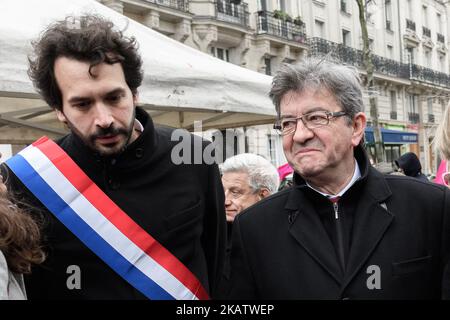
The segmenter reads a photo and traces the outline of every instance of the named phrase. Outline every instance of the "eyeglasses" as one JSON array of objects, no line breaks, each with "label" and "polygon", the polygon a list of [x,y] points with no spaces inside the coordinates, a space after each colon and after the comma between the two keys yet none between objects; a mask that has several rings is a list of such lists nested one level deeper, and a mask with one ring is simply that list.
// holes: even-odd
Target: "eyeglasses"
[{"label": "eyeglasses", "polygon": [[309,129],[315,129],[324,126],[328,125],[331,119],[342,116],[347,115],[347,113],[343,111],[334,112],[324,111],[315,111],[303,115],[299,117],[295,118],[287,118],[279,119],[275,122],[274,127],[278,132],[282,136],[293,134],[296,130],[298,120],[302,120],[305,127]]}]

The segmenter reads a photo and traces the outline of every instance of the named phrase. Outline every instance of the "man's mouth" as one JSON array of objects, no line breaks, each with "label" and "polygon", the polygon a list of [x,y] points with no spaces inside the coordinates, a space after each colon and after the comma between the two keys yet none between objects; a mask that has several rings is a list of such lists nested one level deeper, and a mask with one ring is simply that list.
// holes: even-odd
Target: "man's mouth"
[{"label": "man's mouth", "polygon": [[316,152],[320,150],[312,148],[311,148],[303,148],[295,151],[295,155],[299,155],[308,153],[312,152]]},{"label": "man's mouth", "polygon": [[107,135],[99,136],[96,138],[96,141],[103,145],[107,145],[117,143],[119,139],[119,135],[117,134],[111,134]]}]

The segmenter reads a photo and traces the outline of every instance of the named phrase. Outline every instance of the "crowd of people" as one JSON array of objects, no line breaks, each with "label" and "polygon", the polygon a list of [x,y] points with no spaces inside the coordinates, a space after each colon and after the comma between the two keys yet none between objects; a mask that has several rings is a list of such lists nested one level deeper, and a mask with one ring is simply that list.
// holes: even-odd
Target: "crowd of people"
[{"label": "crowd of people", "polygon": [[[241,154],[227,159],[220,167],[216,164],[173,164],[170,153],[176,142],[171,140],[172,128],[156,126],[147,112],[138,106],[138,90],[143,78],[142,62],[135,39],[125,37],[111,22],[97,15],[69,17],[79,22],[76,28],[66,20],[52,23],[33,45],[29,74],[37,91],[71,132],[56,142],[43,137],[1,165],[0,202],[0,299],[369,299],[431,299],[450,298],[450,189],[430,182],[423,174],[419,159],[414,153],[404,154],[394,162],[402,175],[386,175],[373,168],[364,147],[364,131],[367,119],[364,113],[361,80],[356,69],[323,59],[307,58],[297,65],[284,64],[274,77],[269,93],[278,115],[274,127],[280,134],[285,155],[292,173],[281,175],[289,178],[281,182],[279,172],[266,158],[252,154]],[[436,144],[444,158],[450,159],[450,113],[448,107],[437,131]],[[208,142],[193,134],[192,143],[208,147]]]}]

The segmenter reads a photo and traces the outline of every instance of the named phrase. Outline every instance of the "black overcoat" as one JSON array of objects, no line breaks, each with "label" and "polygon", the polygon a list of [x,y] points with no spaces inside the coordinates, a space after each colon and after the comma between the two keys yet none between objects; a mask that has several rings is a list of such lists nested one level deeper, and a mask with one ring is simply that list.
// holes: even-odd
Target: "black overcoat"
[{"label": "black overcoat", "polygon": [[[158,241],[194,273],[209,293],[213,296],[221,276],[225,255],[226,233],[226,224],[224,210],[224,195],[217,164],[174,164],[171,158],[172,148],[180,142],[171,140],[173,129],[164,127],[156,129],[151,119],[144,110],[137,108],[137,118],[144,127],[143,133],[118,156],[105,158],[100,157],[87,148],[77,136],[70,134],[57,142],[95,183],[123,210],[141,227]],[[44,246],[48,256],[47,261],[42,265],[33,269],[31,276],[26,278],[26,287],[29,299],[140,299],[145,297],[125,281],[93,253],[30,194],[12,172],[6,172],[7,168],[3,167],[3,173],[11,190],[18,199],[32,205],[32,212],[38,211],[44,219]],[[66,283],[72,269],[67,269],[72,265],[78,266],[81,272],[81,289],[69,289]],[[196,138],[196,145],[203,149],[206,143],[194,135],[188,135],[192,140],[187,145],[192,147]]]}]

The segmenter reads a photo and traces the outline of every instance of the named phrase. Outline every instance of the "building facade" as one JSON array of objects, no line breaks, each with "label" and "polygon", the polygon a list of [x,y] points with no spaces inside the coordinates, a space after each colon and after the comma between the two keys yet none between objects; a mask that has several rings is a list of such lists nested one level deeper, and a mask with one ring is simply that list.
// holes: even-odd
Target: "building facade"
[{"label": "building facade", "polygon": [[[294,63],[309,55],[317,56],[328,55],[341,62],[358,67],[364,80],[365,73],[362,60],[362,41],[358,9],[356,0],[124,0],[98,0],[105,5],[153,29],[187,45],[239,66],[270,75],[274,74],[282,63]],[[449,100],[450,88],[448,38],[450,33],[449,8],[445,1],[431,0],[378,0],[369,2],[366,8],[366,15],[369,37],[375,68],[375,87],[369,90],[376,95],[380,122],[383,128],[388,161],[392,161],[402,153],[412,151],[418,154],[426,173],[435,173],[439,159],[431,144],[436,125]],[[270,125],[236,129],[237,137],[226,142],[232,144],[236,141],[244,145],[229,149],[258,153],[270,159],[276,166],[285,163],[280,139]],[[368,106],[368,91],[366,91],[364,105]],[[370,143],[370,131],[367,136]]]}]

